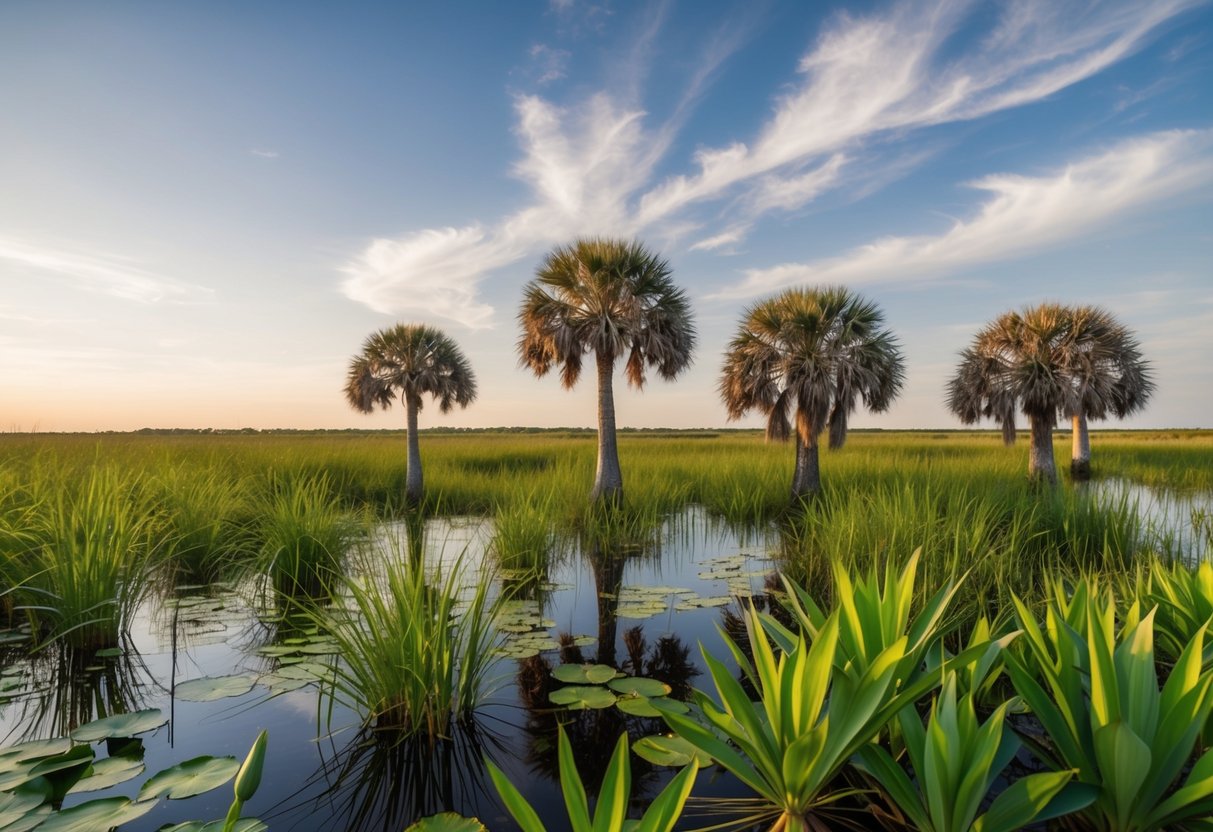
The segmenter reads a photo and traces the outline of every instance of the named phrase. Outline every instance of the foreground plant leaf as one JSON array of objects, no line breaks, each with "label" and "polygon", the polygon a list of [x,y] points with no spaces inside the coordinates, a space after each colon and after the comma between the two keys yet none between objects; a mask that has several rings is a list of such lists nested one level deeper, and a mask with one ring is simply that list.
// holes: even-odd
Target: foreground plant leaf
[{"label": "foreground plant leaf", "polygon": [[144,784],[139,793],[140,800],[163,796],[173,799],[181,799],[204,793],[225,784],[234,777],[241,765],[234,757],[222,757],[200,756],[176,765],[157,773]]},{"label": "foreground plant leaf", "polygon": [[113,715],[92,721],[72,731],[71,738],[78,742],[95,742],[110,738],[130,737],[156,729],[169,721],[160,709],[147,709],[126,714]]},{"label": "foreground plant leaf", "polygon": [[68,794],[102,790],[127,781],[142,774],[145,769],[143,761],[136,758],[119,756],[104,758],[93,763],[86,771],[83,777],[68,790]]},{"label": "foreground plant leaf", "polygon": [[252,690],[257,678],[249,674],[231,675],[199,678],[177,684],[174,690],[174,695],[177,699],[195,702],[209,702],[225,698],[242,696]]},{"label": "foreground plant leaf", "polygon": [[152,810],[157,804],[159,800],[145,800],[133,801],[125,797],[115,797],[91,801],[61,811],[48,817],[37,829],[41,832],[96,832],[113,828],[143,816]]},{"label": "foreground plant leaf", "polygon": [[488,832],[487,828],[477,819],[465,817],[453,812],[444,812],[439,814],[423,818],[408,827],[405,832]]}]

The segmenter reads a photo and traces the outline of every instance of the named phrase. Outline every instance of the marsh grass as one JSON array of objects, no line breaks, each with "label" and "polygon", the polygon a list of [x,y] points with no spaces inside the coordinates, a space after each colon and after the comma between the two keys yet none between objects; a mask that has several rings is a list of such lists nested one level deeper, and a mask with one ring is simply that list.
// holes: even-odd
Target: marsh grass
[{"label": "marsh grass", "polygon": [[181,465],[166,468],[153,482],[152,486],[160,511],[163,534],[173,568],[188,580],[203,583],[218,579],[230,564],[246,561],[251,553],[253,540],[252,531],[255,520],[251,510],[248,477],[231,477],[214,468],[194,470]]},{"label": "marsh grass", "polygon": [[147,592],[161,562],[162,550],[157,544],[154,519],[149,510],[140,479],[110,466],[94,468],[71,486],[48,477],[35,484],[29,532],[28,577],[17,596],[23,598],[26,611],[45,636],[81,648],[115,647]]},{"label": "marsh grass", "polygon": [[485,571],[475,576],[462,558],[440,571],[408,557],[376,557],[366,550],[362,577],[341,579],[332,591],[343,599],[328,610],[311,609],[305,612],[335,644],[338,660],[329,693],[334,698],[363,713],[366,727],[396,740],[419,736],[434,739],[451,736],[453,722],[470,720],[475,710],[503,681],[491,677],[501,639],[493,625],[506,598],[491,591],[492,576]]},{"label": "marsh grass", "polygon": [[259,571],[267,576],[276,590],[287,595],[312,595],[325,592],[326,588],[343,573],[345,556],[363,528],[357,517],[344,506],[333,492],[331,482],[326,475],[276,476],[267,494],[261,496],[258,514],[256,563]]}]

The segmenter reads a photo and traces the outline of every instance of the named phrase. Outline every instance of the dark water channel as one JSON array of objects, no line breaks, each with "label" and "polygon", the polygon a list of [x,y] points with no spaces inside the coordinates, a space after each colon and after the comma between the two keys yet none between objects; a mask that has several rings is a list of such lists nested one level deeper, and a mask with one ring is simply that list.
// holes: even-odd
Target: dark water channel
[{"label": "dark water channel", "polygon": [[[262,727],[270,732],[265,777],[244,815],[261,818],[274,830],[401,830],[420,816],[448,809],[479,817],[491,829],[513,829],[480,762],[487,755],[511,777],[553,830],[566,826],[556,773],[556,724],[564,722],[588,787],[596,786],[619,734],[626,729],[633,740],[664,730],[660,720],[625,715],[616,708],[568,712],[547,703],[548,669],[562,661],[556,638],[568,633],[583,659],[665,678],[677,691],[707,685],[699,643],[721,659],[728,655],[717,629],[725,606],[737,609],[736,597],[762,592],[764,578],[771,570],[762,538],[745,540],[693,508],[669,521],[649,546],[564,552],[553,557],[545,585],[510,610],[506,652],[494,668],[501,685],[474,724],[439,744],[377,742],[360,732],[358,715],[328,702],[313,684],[274,694],[262,683],[244,695],[199,703],[173,697],[175,686],[192,679],[245,673],[272,679],[276,661],[257,652],[292,636],[274,623],[256,583],[180,588],[143,604],[122,656],[81,661],[46,649],[32,660],[10,650],[5,660],[10,678],[21,665],[26,691],[0,700],[0,746],[60,736],[99,715],[159,707],[171,718],[166,726],[143,736],[145,775],[104,791],[69,795],[63,806],[121,794],[132,798],[150,774],[198,755],[244,755]],[[472,565],[485,559],[492,521],[479,518],[429,519],[423,537],[425,562],[435,568],[461,558]],[[231,798],[230,785],[186,800],[162,800],[150,814],[122,826],[123,830],[154,830],[169,822],[223,818]],[[676,770],[654,767],[633,755],[633,795],[642,803],[660,789]],[[704,772],[695,793],[731,797],[746,794],[731,778]],[[374,544],[383,557],[403,557],[408,548],[404,526],[390,526]]]}]

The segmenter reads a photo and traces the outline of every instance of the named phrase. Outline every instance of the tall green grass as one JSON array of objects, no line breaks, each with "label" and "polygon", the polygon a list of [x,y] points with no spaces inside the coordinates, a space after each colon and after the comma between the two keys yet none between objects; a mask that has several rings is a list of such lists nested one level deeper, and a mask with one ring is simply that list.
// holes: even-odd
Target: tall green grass
[{"label": "tall green grass", "polygon": [[257,506],[257,570],[268,576],[275,590],[288,595],[324,593],[329,585],[343,574],[345,556],[362,529],[357,519],[336,497],[326,475],[298,475],[276,478],[267,494],[261,496]]},{"label": "tall green grass", "polygon": [[64,484],[48,478],[36,483],[28,533],[30,545],[26,558],[30,574],[17,594],[35,624],[49,637],[78,647],[95,648],[116,646],[147,592],[163,554],[156,541],[154,517],[149,510],[140,480],[111,466],[93,468],[79,482]]},{"label": "tall green grass", "polygon": [[494,623],[505,597],[491,593],[491,575],[472,576],[462,560],[444,572],[428,569],[425,563],[401,556],[367,563],[363,577],[343,579],[335,592],[344,600],[327,610],[310,609],[306,613],[335,644],[339,660],[328,692],[363,715],[367,727],[400,739],[417,736],[433,738],[449,737],[454,721],[467,720],[500,683],[490,676],[500,642]]}]

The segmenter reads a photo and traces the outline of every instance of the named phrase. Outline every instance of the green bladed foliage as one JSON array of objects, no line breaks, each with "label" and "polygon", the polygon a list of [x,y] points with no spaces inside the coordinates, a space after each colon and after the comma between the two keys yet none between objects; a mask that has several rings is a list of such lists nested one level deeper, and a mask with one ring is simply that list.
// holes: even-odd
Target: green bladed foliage
[{"label": "green bladed foliage", "polygon": [[1136,602],[1123,614],[1118,633],[1116,600],[1111,591],[1084,580],[1069,598],[1055,598],[1049,603],[1043,630],[1025,604],[1016,599],[1024,649],[1008,653],[1008,669],[1017,691],[1040,722],[1048,741],[1040,749],[1057,770],[1076,769],[1078,780],[1099,789],[1097,799],[1081,813],[1090,828],[1112,832],[1149,832],[1153,830],[1206,829],[1213,807],[1213,751],[1206,751],[1191,765],[1198,739],[1213,710],[1213,673],[1201,670],[1206,626],[1196,630],[1160,689],[1154,650],[1154,609],[1142,615]]},{"label": "green bladed foliage", "polygon": [[[568,828],[575,832],[620,832],[626,828],[630,832],[669,832],[679,817],[696,779],[698,767],[694,761],[682,769],[650,803],[639,821],[628,820],[628,811],[631,798],[631,775],[627,734],[621,734],[606,770],[592,814],[586,792],[574,760],[573,749],[563,729],[559,733],[558,747],[560,783],[568,815]],[[545,828],[535,811],[502,771],[490,761],[486,761],[491,777],[507,809],[524,832],[545,832]]]},{"label": "green bladed foliage", "polygon": [[924,727],[915,708],[909,706],[899,714],[903,740],[911,768],[912,778],[883,747],[873,744],[861,749],[860,756],[866,769],[919,832],[1012,832],[1029,824],[1081,808],[1095,799],[1091,788],[1066,789],[1074,774],[1070,771],[1036,773],[1019,779],[999,794],[984,813],[979,815],[992,786],[1020,747],[1020,741],[1004,722],[1010,702],[1001,704],[983,724],[978,721],[971,694],[957,699],[958,677],[950,673]]}]

